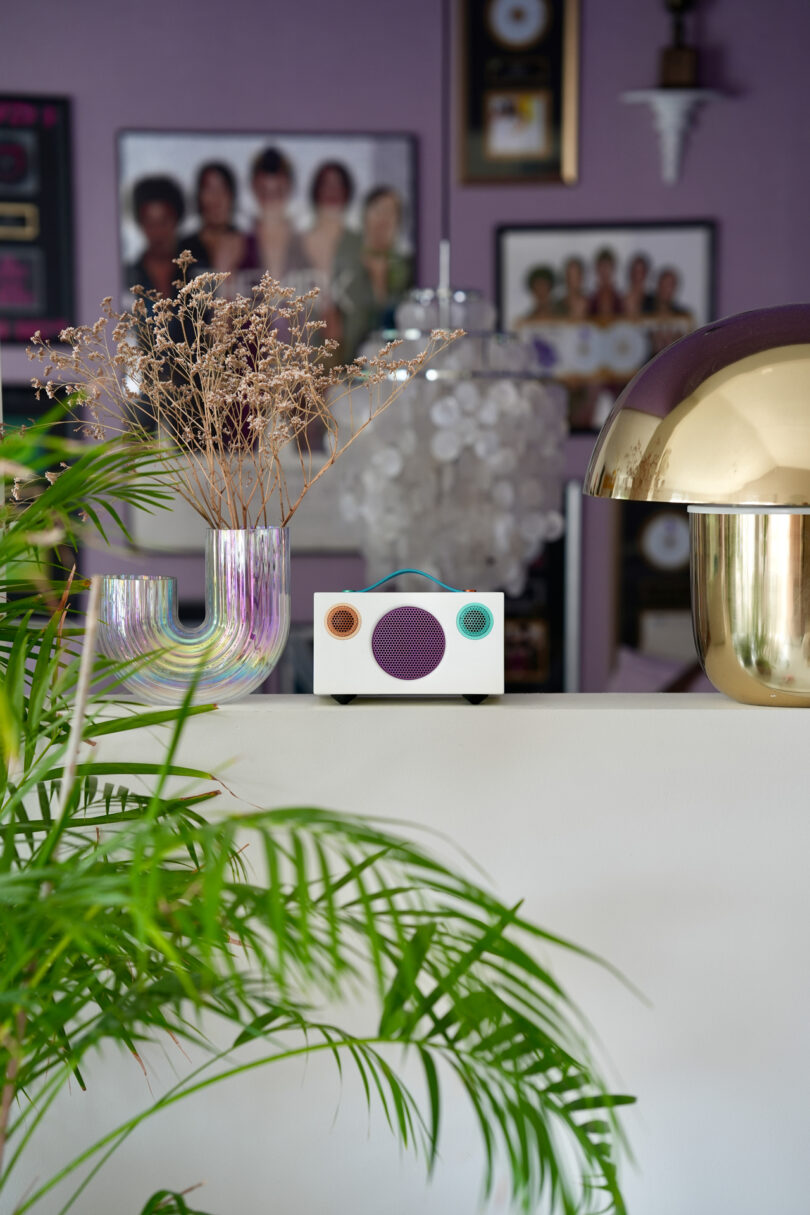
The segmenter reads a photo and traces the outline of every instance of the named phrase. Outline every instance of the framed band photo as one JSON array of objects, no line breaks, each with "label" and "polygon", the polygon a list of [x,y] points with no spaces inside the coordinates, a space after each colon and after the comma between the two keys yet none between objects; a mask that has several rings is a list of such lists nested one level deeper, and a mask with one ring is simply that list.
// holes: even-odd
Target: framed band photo
[{"label": "framed band photo", "polygon": [[265,271],[300,294],[319,289],[314,317],[325,323],[321,333],[338,342],[338,361],[350,360],[370,330],[392,327],[395,307],[413,285],[417,243],[416,144],[413,135],[396,133],[327,133],[160,131],[128,130],[119,133],[118,150],[122,298],[125,308],[131,302],[130,289],[136,285],[171,296],[179,272],[171,259],[187,248],[196,260],[193,269],[228,272],[227,289],[247,295]]},{"label": "framed band photo", "polygon": [[664,223],[648,222],[499,227],[496,235],[497,285],[501,328],[519,333],[532,343],[549,375],[564,384],[569,394],[569,421],[572,430],[599,430],[617,396],[643,364],[674,341],[713,319],[715,226],[711,220]]},{"label": "framed band photo", "polygon": [[575,182],[577,177],[577,132],[579,45],[579,0],[459,0],[460,126],[460,179],[466,183],[510,183]]}]

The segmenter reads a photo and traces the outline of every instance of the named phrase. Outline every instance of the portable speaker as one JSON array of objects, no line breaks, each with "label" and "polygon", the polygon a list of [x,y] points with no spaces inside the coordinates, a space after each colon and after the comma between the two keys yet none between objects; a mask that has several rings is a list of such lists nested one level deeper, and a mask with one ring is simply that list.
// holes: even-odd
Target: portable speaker
[{"label": "portable speaker", "polygon": [[488,695],[504,693],[504,595],[500,592],[448,591],[440,592],[400,593],[370,590],[314,594],[314,692],[346,703],[357,695],[461,695],[476,704]]}]

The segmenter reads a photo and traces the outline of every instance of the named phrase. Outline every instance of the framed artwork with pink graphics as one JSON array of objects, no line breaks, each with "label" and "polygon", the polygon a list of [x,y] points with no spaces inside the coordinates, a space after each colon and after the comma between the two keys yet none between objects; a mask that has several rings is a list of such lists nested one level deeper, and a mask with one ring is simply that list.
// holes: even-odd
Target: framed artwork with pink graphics
[{"label": "framed artwork with pink graphics", "polygon": [[61,330],[75,322],[71,142],[71,112],[69,99],[62,97],[1,94],[0,99],[0,341],[4,344],[26,344],[38,329],[46,339],[57,338]]}]

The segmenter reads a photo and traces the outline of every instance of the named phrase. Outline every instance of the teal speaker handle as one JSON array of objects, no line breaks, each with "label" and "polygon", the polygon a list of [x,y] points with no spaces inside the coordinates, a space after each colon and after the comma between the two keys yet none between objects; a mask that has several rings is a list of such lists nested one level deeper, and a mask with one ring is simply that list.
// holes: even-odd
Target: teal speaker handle
[{"label": "teal speaker handle", "polygon": [[414,574],[427,579],[446,590],[455,593],[462,593],[460,588],[451,587],[423,570],[404,568],[395,571],[376,582],[365,588],[361,588],[360,592],[354,592],[347,590],[343,593],[366,593],[372,591],[395,578],[402,575],[409,574]]}]

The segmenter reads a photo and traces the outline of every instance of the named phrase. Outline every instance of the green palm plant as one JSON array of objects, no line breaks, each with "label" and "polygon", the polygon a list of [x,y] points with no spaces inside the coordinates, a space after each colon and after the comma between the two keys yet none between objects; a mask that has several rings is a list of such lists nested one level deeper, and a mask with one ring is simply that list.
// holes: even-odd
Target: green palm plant
[{"label": "green palm plant", "polygon": [[[369,1106],[377,1106],[402,1143],[420,1150],[431,1168],[439,1152],[446,1069],[460,1080],[480,1126],[490,1186],[496,1159],[506,1160],[516,1203],[561,1212],[624,1211],[615,1158],[623,1140],[614,1109],[632,1098],[610,1094],[593,1066],[579,1014],[532,951],[537,941],[571,948],[417,845],[374,822],[307,806],[232,814],[202,809],[218,788],[213,775],[177,764],[177,744],[186,718],[209,707],[108,714],[103,695],[125,672],[93,657],[92,640],[73,628],[63,585],[20,588],[19,565],[58,540],[76,543],[80,512],[101,528],[104,511],[117,518],[120,504],[159,505],[163,490],[146,453],[115,443],[86,448],[54,435],[6,434],[0,449],[0,468],[7,490],[0,523],[0,587],[9,597],[0,602],[0,926],[0,1206],[21,1215],[58,1196],[60,1213],[75,1209],[108,1157],[144,1119],[229,1076],[295,1056],[325,1053],[358,1071]],[[114,1046],[134,1054],[168,1034],[204,1048],[206,1060],[138,1115],[115,1127],[51,1175],[32,1183],[30,1140],[71,1078],[84,1088],[83,1065],[90,1052]],[[86,754],[101,736],[164,723],[169,743],[162,763],[97,761]],[[378,1002],[377,1028],[363,1037],[319,1018],[312,1008],[339,994],[369,988]],[[417,1098],[392,1064],[392,1050],[407,1050],[421,1062],[424,1096]],[[141,1215],[195,1213],[182,1195],[162,1191],[150,1197]],[[264,870],[257,878],[242,858],[246,838]],[[175,776],[199,781],[195,792],[179,794]],[[223,1042],[207,1032],[213,1019],[230,1029]],[[130,786],[150,780],[148,793]]]}]

